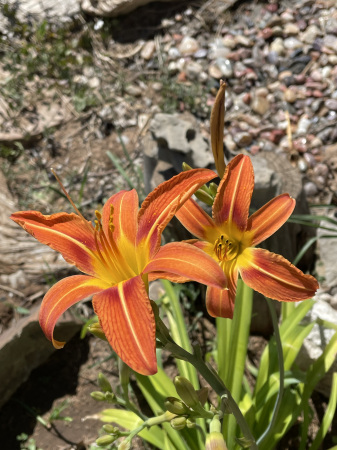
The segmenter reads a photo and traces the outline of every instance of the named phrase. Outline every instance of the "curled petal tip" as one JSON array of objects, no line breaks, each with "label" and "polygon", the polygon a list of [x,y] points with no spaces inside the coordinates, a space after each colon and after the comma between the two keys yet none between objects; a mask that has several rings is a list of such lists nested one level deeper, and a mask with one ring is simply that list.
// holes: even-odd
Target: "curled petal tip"
[{"label": "curled petal tip", "polygon": [[52,343],[55,349],[62,349],[66,343],[67,342],[56,341],[58,340],[52,339]]}]

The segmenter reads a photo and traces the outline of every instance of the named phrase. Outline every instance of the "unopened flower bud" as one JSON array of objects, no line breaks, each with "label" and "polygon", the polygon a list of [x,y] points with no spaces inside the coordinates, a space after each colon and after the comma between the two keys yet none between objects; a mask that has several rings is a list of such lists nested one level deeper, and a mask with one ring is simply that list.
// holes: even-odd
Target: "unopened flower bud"
[{"label": "unopened flower bud", "polygon": [[98,382],[99,386],[103,392],[112,392],[112,388],[110,383],[106,377],[103,373],[99,373],[98,378]]},{"label": "unopened flower bud", "polygon": [[99,446],[105,446],[113,443],[116,439],[116,436],[106,435],[101,437],[96,440],[96,444]]},{"label": "unopened flower bud", "polygon": [[223,436],[222,433],[218,432],[212,432],[206,436],[205,449],[206,450],[228,450]]},{"label": "unopened flower bud", "polygon": [[187,406],[181,400],[174,397],[168,397],[165,401],[164,406],[165,404],[166,409],[170,412],[177,415],[182,415],[188,413],[189,410]]},{"label": "unopened flower bud", "polygon": [[99,323],[97,322],[88,326],[88,330],[95,336],[103,340],[107,341],[106,337]]},{"label": "unopened flower bud", "polygon": [[186,162],[183,162],[182,165],[182,169],[183,171],[187,171],[192,169],[191,165],[190,167]]},{"label": "unopened flower bud", "polygon": [[196,424],[195,419],[191,418],[187,418],[186,423],[187,428],[195,428],[196,426]]},{"label": "unopened flower bud", "polygon": [[219,176],[221,179],[225,171],[226,166],[224,158],[223,142],[224,130],[224,118],[225,110],[224,106],[225,96],[225,92],[226,84],[220,80],[220,87],[218,92],[212,109],[210,121],[211,143],[212,150],[214,158],[215,164]]},{"label": "unopened flower bud", "polygon": [[119,434],[119,428],[114,426],[110,424],[106,424],[102,426],[104,427],[103,428],[106,433],[113,434]]},{"label": "unopened flower bud", "polygon": [[213,195],[215,197],[217,193],[218,185],[213,182],[212,181],[209,185],[209,190],[212,196]]},{"label": "unopened flower bud", "polygon": [[103,401],[107,400],[105,398],[104,392],[103,394],[101,391],[93,391],[95,392],[91,392],[90,394],[93,399],[97,401]]},{"label": "unopened flower bud", "polygon": [[118,450],[129,450],[131,447],[131,442],[125,439],[126,440],[123,440],[120,444],[119,443]]},{"label": "unopened flower bud", "polygon": [[215,415],[212,420],[210,424],[210,433],[206,436],[205,449],[206,450],[227,450],[226,442],[225,442],[223,434],[220,432],[221,428],[221,423],[218,415]]},{"label": "unopened flower bud", "polygon": [[116,403],[116,397],[114,393],[109,392],[105,392],[104,394],[105,398],[105,401],[111,403]]},{"label": "unopened flower bud", "polygon": [[178,431],[184,429],[186,425],[186,417],[180,416],[181,417],[177,417],[173,419],[172,419],[170,423],[173,429],[178,430]]},{"label": "unopened flower bud", "polygon": [[195,195],[199,200],[208,205],[211,206],[213,205],[214,199],[207,193],[204,190],[200,189],[199,190],[195,192]]},{"label": "unopened flower bud", "polygon": [[192,384],[189,380],[184,377],[180,376],[176,376],[174,380],[174,384],[177,392],[179,396],[183,401],[185,404],[191,408],[193,408],[200,405],[198,395]]}]

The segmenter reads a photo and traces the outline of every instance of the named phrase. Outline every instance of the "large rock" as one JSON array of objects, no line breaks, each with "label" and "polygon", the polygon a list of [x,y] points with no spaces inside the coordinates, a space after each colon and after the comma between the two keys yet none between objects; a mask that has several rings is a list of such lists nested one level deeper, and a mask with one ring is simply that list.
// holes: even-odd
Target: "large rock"
[{"label": "large rock", "polygon": [[[44,363],[55,350],[51,342],[47,340],[42,331],[38,321],[38,307],[33,310],[29,316],[21,319],[14,325],[0,336],[0,408],[20,386],[24,382],[27,380],[32,370]],[[82,324],[76,321],[69,312],[66,312],[58,322],[55,329],[55,337],[67,341],[69,341],[80,329]]]},{"label": "large rock", "polygon": [[[309,335],[305,338],[304,342],[296,361],[301,370],[307,371],[310,365],[316,361],[320,357],[336,330],[328,328],[322,325],[315,324]],[[330,306],[327,302],[320,298],[325,295],[318,293],[315,298],[316,301],[311,309],[306,316],[303,322],[310,323],[318,319],[330,322],[336,325],[337,323],[337,311]],[[337,372],[337,359],[335,358],[333,365],[318,384],[316,390],[329,398],[331,389],[332,379],[332,373]],[[336,345],[335,356],[337,353],[337,347]]]},{"label": "large rock", "polygon": [[[322,228],[319,228],[317,233],[318,235],[318,245],[320,257],[320,263],[324,265],[324,276],[325,278],[324,283],[330,290],[332,287],[336,294],[337,292],[336,288],[337,286],[337,257],[336,259],[337,251],[337,226],[327,221],[322,221],[320,225],[327,228],[335,230],[335,232],[326,230]],[[332,236],[335,235],[336,237],[323,238],[326,235]],[[331,217],[336,220],[335,216]]]},{"label": "large rock", "polygon": [[[114,17],[132,12],[134,10],[139,7],[150,3],[156,0],[82,0],[81,5],[82,10],[86,13],[92,15],[104,17]],[[175,2],[178,0],[160,0],[158,1],[171,2]]]},{"label": "large rock", "polygon": [[[80,7],[79,0],[64,0],[60,1],[50,0],[7,0],[9,7],[15,10],[17,19],[22,22],[29,22],[33,20],[39,22],[46,20],[62,22],[70,21],[71,17],[80,12]],[[7,23],[6,18],[2,15],[0,10],[0,24]]]},{"label": "large rock", "polygon": [[193,116],[189,115],[169,114],[160,113],[155,115],[151,122],[149,131],[143,141],[144,163],[144,178],[146,191],[149,192],[153,189],[160,183],[181,172],[182,168],[182,163],[185,162],[194,168],[201,167],[214,167],[214,161],[212,153],[210,149],[209,144],[201,134],[198,128],[197,122]]}]

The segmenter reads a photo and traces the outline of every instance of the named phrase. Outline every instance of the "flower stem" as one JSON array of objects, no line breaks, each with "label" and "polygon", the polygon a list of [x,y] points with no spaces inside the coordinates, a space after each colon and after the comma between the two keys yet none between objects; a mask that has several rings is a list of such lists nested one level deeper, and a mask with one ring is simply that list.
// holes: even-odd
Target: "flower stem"
[{"label": "flower stem", "polygon": [[244,436],[250,443],[250,448],[253,450],[257,450],[257,445],[246,421],[233,397],[221,379],[211,366],[207,365],[202,358],[197,347],[194,347],[194,354],[188,352],[175,343],[172,339],[168,337],[168,330],[163,331],[166,327],[159,317],[156,317],[157,329],[157,337],[164,346],[165,349],[171,352],[173,356],[187,361],[195,367],[197,371],[209,384],[221,399],[226,399],[226,404],[238,423]]},{"label": "flower stem", "polygon": [[279,368],[279,375],[280,381],[278,395],[275,403],[271,420],[268,426],[264,432],[259,438],[257,444],[260,446],[263,441],[265,441],[271,432],[276,422],[278,413],[280,408],[283,395],[284,387],[284,362],[282,344],[279,330],[278,321],[276,313],[274,306],[272,302],[269,298],[266,298],[267,303],[269,308],[272,320],[277,351],[278,356]]}]

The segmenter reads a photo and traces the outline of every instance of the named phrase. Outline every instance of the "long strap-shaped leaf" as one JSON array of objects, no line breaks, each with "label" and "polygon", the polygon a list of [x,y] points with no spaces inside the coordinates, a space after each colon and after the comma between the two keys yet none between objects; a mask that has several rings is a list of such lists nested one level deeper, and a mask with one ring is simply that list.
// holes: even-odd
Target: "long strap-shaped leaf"
[{"label": "long strap-shaped leaf", "polygon": [[[227,387],[231,393],[235,401],[239,404],[242,393],[242,388],[245,364],[247,356],[247,351],[252,309],[252,301],[253,291],[239,279],[235,305],[233,320],[217,318],[217,341],[218,367],[219,373]],[[229,449],[233,446],[235,441],[237,424],[233,415],[225,415],[223,422],[223,432]]]}]

